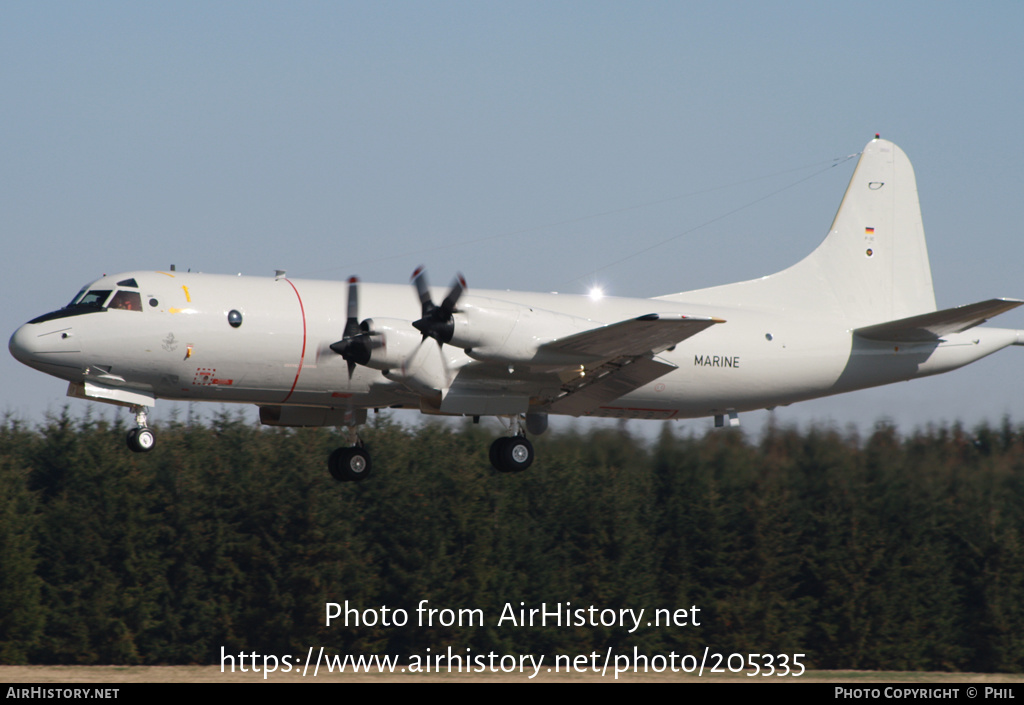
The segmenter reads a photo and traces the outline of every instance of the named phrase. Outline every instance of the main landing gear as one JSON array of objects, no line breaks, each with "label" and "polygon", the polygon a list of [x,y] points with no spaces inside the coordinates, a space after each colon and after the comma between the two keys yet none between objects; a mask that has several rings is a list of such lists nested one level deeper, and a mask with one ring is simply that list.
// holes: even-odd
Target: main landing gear
[{"label": "main landing gear", "polygon": [[349,432],[352,440],[352,445],[348,447],[340,447],[333,451],[328,459],[328,469],[333,478],[340,482],[353,482],[365,480],[371,474],[372,468],[371,457],[364,447],[354,428],[350,428]]},{"label": "main landing gear", "polygon": [[153,432],[147,425],[147,416],[146,407],[138,406],[133,406],[132,410],[135,414],[135,418],[137,426],[128,433],[126,441],[129,449],[134,452],[138,453],[151,451],[155,445],[155,436]]},{"label": "main landing gear", "polygon": [[492,443],[489,453],[490,462],[500,473],[513,473],[526,470],[532,463],[534,459],[534,450],[529,440],[523,434],[510,437],[500,437]]},{"label": "main landing gear", "polygon": [[328,460],[328,469],[336,481],[361,481],[365,479],[371,474],[372,466],[370,455],[364,448],[356,446],[354,447],[341,447],[332,452]]},{"label": "main landing gear", "polygon": [[510,435],[501,437],[495,440],[490,447],[489,458],[493,467],[503,473],[514,473],[523,471],[530,467],[534,459],[534,450],[532,445],[523,433],[520,422],[520,415],[516,415],[508,417],[508,431]]},{"label": "main landing gear", "polygon": [[[501,473],[517,473],[525,470],[532,465],[535,455],[532,444],[525,436],[521,427],[521,419],[517,416],[508,417],[508,435],[497,438],[490,446],[489,457],[492,466]],[[365,480],[371,474],[372,468],[371,456],[364,446],[354,427],[350,427],[349,432],[351,445],[337,448],[330,455],[327,462],[329,472],[334,479],[340,482],[357,482]]]}]

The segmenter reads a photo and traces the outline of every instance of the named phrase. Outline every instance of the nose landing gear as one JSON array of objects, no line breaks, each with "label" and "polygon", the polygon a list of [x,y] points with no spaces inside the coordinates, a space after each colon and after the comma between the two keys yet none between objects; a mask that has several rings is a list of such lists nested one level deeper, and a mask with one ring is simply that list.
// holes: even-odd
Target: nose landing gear
[{"label": "nose landing gear", "polygon": [[151,451],[155,445],[155,435],[151,429],[147,426],[147,418],[146,407],[138,406],[133,406],[132,410],[135,414],[135,418],[137,426],[129,432],[126,439],[128,448],[132,451],[138,453]]}]

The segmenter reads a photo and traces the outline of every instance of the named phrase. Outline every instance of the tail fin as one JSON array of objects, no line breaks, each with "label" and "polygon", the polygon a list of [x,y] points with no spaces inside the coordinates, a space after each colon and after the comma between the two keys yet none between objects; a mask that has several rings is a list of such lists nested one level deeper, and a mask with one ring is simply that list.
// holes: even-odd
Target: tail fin
[{"label": "tail fin", "polygon": [[907,317],[936,310],[930,267],[913,168],[905,153],[891,142],[877,138],[868,143],[863,151],[827,237],[809,256],[786,270],[761,279],[676,295],[667,298],[721,305],[757,305],[804,310],[809,314],[839,318],[857,326]]},{"label": "tail fin", "polygon": [[865,147],[828,235],[823,243],[806,259],[790,270],[815,270],[828,282],[846,318],[896,319],[935,310],[936,306],[915,177],[911,163],[904,152],[891,142],[876,138]]}]

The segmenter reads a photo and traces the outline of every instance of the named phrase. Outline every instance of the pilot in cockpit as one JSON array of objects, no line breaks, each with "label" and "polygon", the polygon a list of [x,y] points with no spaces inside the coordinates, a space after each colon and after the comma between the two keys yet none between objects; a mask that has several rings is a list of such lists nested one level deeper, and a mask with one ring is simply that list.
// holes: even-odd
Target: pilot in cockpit
[{"label": "pilot in cockpit", "polygon": [[108,306],[109,309],[118,309],[134,311],[142,311],[141,298],[139,293],[120,290],[119,289],[111,300]]}]

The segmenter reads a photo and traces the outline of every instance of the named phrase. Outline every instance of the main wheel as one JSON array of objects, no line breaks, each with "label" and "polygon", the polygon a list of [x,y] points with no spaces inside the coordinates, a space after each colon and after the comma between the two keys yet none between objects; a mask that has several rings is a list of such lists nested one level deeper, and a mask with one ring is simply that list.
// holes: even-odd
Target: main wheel
[{"label": "main wheel", "polygon": [[155,436],[152,430],[146,427],[132,429],[127,436],[127,444],[130,450],[137,453],[142,452],[149,452],[155,446]]},{"label": "main wheel", "polygon": [[502,470],[499,465],[500,461],[501,449],[505,443],[510,438],[502,436],[497,438],[491,445],[489,451],[489,459],[492,466],[500,471]]},{"label": "main wheel", "polygon": [[530,467],[534,459],[534,451],[531,443],[523,436],[498,438],[492,445],[490,452],[492,463],[500,472],[511,473],[523,471]]},{"label": "main wheel", "polygon": [[336,481],[362,481],[371,474],[372,466],[369,454],[362,447],[341,447],[332,452],[328,460],[328,469]]}]

